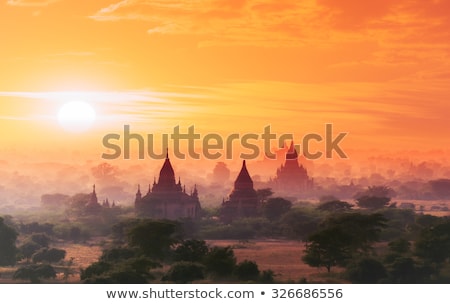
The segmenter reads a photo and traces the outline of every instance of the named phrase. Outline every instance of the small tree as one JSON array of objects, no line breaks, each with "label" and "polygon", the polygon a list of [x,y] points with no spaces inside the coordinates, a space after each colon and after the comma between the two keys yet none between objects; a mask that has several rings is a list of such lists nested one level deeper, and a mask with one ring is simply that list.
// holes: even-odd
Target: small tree
[{"label": "small tree", "polygon": [[208,253],[209,249],[204,240],[199,240],[194,239],[190,240],[184,240],[180,245],[175,248],[174,253],[174,260],[177,261],[202,262],[205,258]]},{"label": "small tree", "polygon": [[325,267],[329,273],[332,267],[337,266],[343,266],[351,257],[351,252],[348,237],[341,229],[333,228],[326,228],[328,229],[323,229],[311,235],[305,245],[304,256],[303,254],[302,260],[307,264],[313,267]]},{"label": "small tree", "polygon": [[356,197],[357,205],[362,208],[371,209],[379,209],[387,206],[393,196],[395,196],[395,192],[391,188],[384,186],[369,186],[367,190],[364,191],[357,194]]},{"label": "small tree", "polygon": [[161,280],[166,281],[171,281],[177,283],[183,283],[183,284],[198,280],[204,279],[204,272],[205,266],[199,263],[185,261],[181,261],[173,264]]},{"label": "small tree", "polygon": [[49,246],[50,238],[44,233],[34,233],[30,236],[30,240],[38,244],[42,247],[47,247]]},{"label": "small tree", "polygon": [[42,248],[42,246],[32,241],[28,241],[19,247],[19,251],[22,257],[27,259],[27,263],[32,256],[32,255]]},{"label": "small tree", "polygon": [[34,254],[32,255],[32,259],[34,263],[44,262],[53,263],[59,262],[65,258],[66,252],[65,250],[54,248],[46,249],[48,248],[42,248]]},{"label": "small tree", "polygon": [[267,284],[273,284],[275,280],[274,281],[275,273],[270,269],[266,270],[263,270],[260,276],[260,280],[259,278],[260,283]]},{"label": "small tree", "polygon": [[47,264],[41,264],[39,265],[29,265],[18,268],[15,272],[13,276],[14,279],[19,279],[30,280],[31,283],[40,283],[42,279],[56,278],[56,273],[53,267]]},{"label": "small tree", "polygon": [[256,280],[258,279],[260,272],[257,263],[253,261],[245,260],[236,265],[234,272],[238,279],[243,281]]},{"label": "small tree", "polygon": [[236,264],[236,258],[233,251],[230,246],[224,247],[215,246],[210,250],[208,254],[205,258],[205,262],[204,263],[206,267],[206,271],[214,275],[221,276],[226,276],[231,275],[233,271]]}]

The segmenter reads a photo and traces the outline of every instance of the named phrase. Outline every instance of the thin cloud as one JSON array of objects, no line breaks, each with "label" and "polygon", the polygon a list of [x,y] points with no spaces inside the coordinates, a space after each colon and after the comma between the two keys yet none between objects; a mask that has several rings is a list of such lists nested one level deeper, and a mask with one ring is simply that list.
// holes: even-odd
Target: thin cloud
[{"label": "thin cloud", "polygon": [[57,2],[62,1],[63,0],[7,0],[6,4],[12,6],[32,7],[41,7],[50,5]]},{"label": "thin cloud", "polygon": [[124,0],[103,8],[89,18],[100,21],[139,20],[149,24],[148,33],[153,34],[197,35],[202,36],[207,36],[202,43],[211,45],[224,43],[233,44],[264,45],[280,43],[284,45],[297,45],[302,43],[304,36],[311,36],[303,30],[310,29],[313,22],[316,29],[320,27],[317,8],[311,0],[300,3],[296,1],[269,1],[263,2],[254,0],[248,1],[219,1],[215,0],[199,1],[182,1],[178,2],[164,1]]}]

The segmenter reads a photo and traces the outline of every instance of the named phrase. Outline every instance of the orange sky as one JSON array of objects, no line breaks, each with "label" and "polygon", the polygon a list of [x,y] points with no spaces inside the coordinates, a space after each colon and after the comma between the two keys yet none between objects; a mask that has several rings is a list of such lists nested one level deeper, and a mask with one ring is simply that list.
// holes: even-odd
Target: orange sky
[{"label": "orange sky", "polygon": [[[259,133],[269,124],[276,133],[293,133],[298,138],[307,133],[323,134],[325,123],[332,123],[336,132],[349,132],[341,147],[350,149],[423,150],[450,149],[450,59],[450,1],[392,0],[367,1],[297,0],[187,0],[183,1],[159,0],[100,0],[92,1],[58,0],[1,0],[0,5],[0,120],[2,131],[1,147],[58,149],[64,147],[86,148],[92,153],[102,154],[101,140],[106,133],[122,131],[124,123],[133,129],[145,133],[171,132],[177,124],[184,131],[191,125],[204,134],[214,132],[223,134],[253,132]],[[83,100],[91,104],[97,112],[97,119],[89,133],[69,134],[58,125],[56,114],[61,105],[74,99]]]}]

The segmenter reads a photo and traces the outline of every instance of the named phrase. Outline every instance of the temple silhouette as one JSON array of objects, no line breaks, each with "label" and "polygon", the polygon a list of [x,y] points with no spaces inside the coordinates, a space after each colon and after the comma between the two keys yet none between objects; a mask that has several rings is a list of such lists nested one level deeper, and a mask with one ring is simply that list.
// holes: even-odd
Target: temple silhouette
[{"label": "temple silhouette", "polygon": [[198,196],[196,185],[190,194],[186,193],[185,186],[182,186],[180,178],[176,183],[174,171],[169,159],[167,150],[166,158],[159,175],[158,182],[154,181],[153,186],[149,186],[148,192],[143,197],[139,184],[136,195],[135,202],[135,210],[138,215],[146,217],[162,219],[171,219],[173,220],[181,218],[196,218],[200,216],[201,207]]},{"label": "temple silhouette", "polygon": [[285,158],[285,163],[278,168],[275,177],[269,181],[269,186],[276,192],[282,194],[301,194],[305,192],[313,189],[314,183],[313,179],[309,177],[306,169],[303,165],[299,164],[298,158],[298,154],[296,150],[292,141],[289,148],[286,153]]},{"label": "temple silhouette", "polygon": [[234,183],[234,187],[227,200],[222,202],[220,213],[220,217],[222,221],[228,223],[237,218],[244,217],[256,216],[259,210],[259,203],[256,191],[253,186],[253,181],[251,178],[246,166],[246,162],[244,159],[241,170]]}]

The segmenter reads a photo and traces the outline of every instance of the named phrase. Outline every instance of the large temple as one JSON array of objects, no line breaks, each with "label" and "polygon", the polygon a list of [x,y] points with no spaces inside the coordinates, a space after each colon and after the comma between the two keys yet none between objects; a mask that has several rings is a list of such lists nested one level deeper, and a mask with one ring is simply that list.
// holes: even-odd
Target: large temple
[{"label": "large temple", "polygon": [[234,183],[234,187],[227,200],[222,202],[220,213],[221,221],[228,223],[237,218],[244,217],[256,216],[259,210],[259,203],[256,191],[253,186],[253,182],[247,169],[245,159],[244,161],[241,170]]},{"label": "large temple", "polygon": [[167,153],[165,161],[160,171],[158,182],[154,181],[153,186],[149,186],[148,194],[142,195],[139,184],[136,195],[135,202],[135,209],[138,215],[147,217],[163,219],[196,218],[200,215],[201,208],[198,196],[196,185],[190,194],[186,193],[185,187],[181,183],[180,179],[176,182],[173,168],[171,164]]},{"label": "large temple", "polygon": [[284,165],[277,169],[276,175],[274,179],[272,179],[270,183],[273,190],[279,193],[299,194],[313,189],[313,179],[309,177],[306,169],[303,165],[299,164],[298,158],[298,154],[292,141],[290,146],[286,153]]}]

